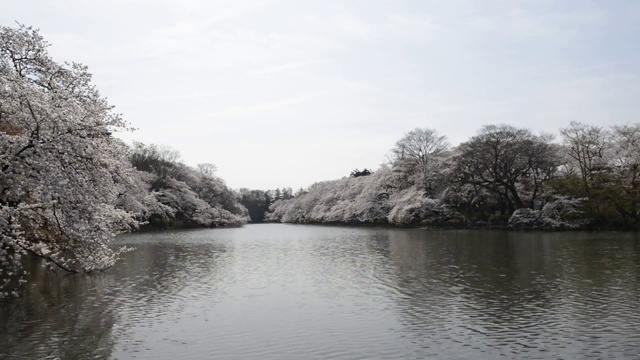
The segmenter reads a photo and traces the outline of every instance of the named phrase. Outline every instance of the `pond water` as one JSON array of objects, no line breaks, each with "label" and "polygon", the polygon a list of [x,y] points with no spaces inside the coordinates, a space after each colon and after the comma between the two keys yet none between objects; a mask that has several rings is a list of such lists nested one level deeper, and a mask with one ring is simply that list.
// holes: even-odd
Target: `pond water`
[{"label": "pond water", "polygon": [[232,229],[215,229],[132,234],[119,238],[120,243],[137,247],[113,268],[101,274],[57,276],[34,263],[31,267],[32,278],[21,299],[0,302],[0,358],[13,359],[107,359],[361,359],[640,358],[640,235],[629,233],[537,233],[492,231],[428,231],[417,229],[363,228],[268,224]]}]

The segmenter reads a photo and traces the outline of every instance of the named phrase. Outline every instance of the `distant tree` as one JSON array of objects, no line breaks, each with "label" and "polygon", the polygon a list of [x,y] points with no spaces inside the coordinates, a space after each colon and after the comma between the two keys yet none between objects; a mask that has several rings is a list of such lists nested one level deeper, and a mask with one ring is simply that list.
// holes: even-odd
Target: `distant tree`
[{"label": "distant tree", "polygon": [[292,188],[288,187],[289,188],[282,188],[281,194],[282,198],[282,199],[287,200],[293,198],[293,192]]},{"label": "distant tree", "polygon": [[[135,143],[130,155],[131,162],[139,170],[149,175],[140,175],[148,185],[150,191],[143,202],[143,214],[148,226],[160,228],[169,227],[203,227],[236,226],[246,222],[247,210],[239,203],[235,193],[225,185],[223,180],[214,175],[215,166],[211,164],[201,164],[196,168],[192,168],[179,161],[179,153],[167,147]],[[128,203],[135,208],[135,200]]]},{"label": "distant tree", "polygon": [[438,163],[449,149],[449,145],[445,137],[438,134],[435,130],[426,128],[417,128],[403,135],[405,136],[397,142],[392,150],[394,166],[402,168],[408,172],[417,174],[423,190],[427,193],[432,193],[435,169]]},{"label": "distant tree", "polygon": [[523,177],[520,190],[529,198],[529,202],[528,206],[534,208],[534,202],[542,195],[544,195],[544,188],[549,181],[559,177],[558,169],[562,162],[561,155],[561,147],[553,142],[554,136],[550,134],[543,134],[534,137],[532,145],[532,154],[529,165],[529,173]]},{"label": "distant tree", "polygon": [[201,163],[197,165],[196,169],[197,167],[198,172],[205,176],[212,176],[216,173],[217,169],[216,165],[209,163]]},{"label": "distant tree", "polygon": [[[529,193],[532,201],[537,197],[543,184],[554,176],[558,164],[549,138],[534,135],[527,129],[520,129],[507,125],[489,125],[482,128],[477,135],[459,146],[458,153],[455,159],[454,179],[459,183],[480,187],[497,196],[503,201],[511,212],[518,208],[525,208],[524,193]],[[533,183],[533,192],[531,188]]]},{"label": "distant tree", "polygon": [[271,203],[271,199],[269,194],[267,191],[257,190],[250,190],[246,188],[239,189],[240,199],[240,203],[244,205],[247,209],[249,213],[252,222],[257,223],[263,222],[266,213]]},{"label": "distant tree", "polygon": [[356,177],[367,176],[372,174],[372,171],[371,171],[367,169],[366,168],[361,171],[356,168],[356,169],[351,172],[350,175],[352,177]]},{"label": "distant tree", "polygon": [[613,126],[611,133],[611,150],[609,156],[609,172],[607,188],[605,195],[613,204],[615,208],[625,221],[632,220],[637,223],[640,219],[640,170],[640,123],[636,123],[632,125]]},{"label": "distant tree", "polygon": [[185,165],[180,162],[180,153],[176,150],[164,145],[159,146],[154,144],[148,145],[138,142],[134,142],[133,147],[130,153],[130,161],[135,168],[142,171],[153,173],[161,179],[165,179],[169,176],[174,177],[179,177],[183,174]]},{"label": "distant tree", "polygon": [[566,150],[568,169],[569,173],[577,173],[582,181],[582,185],[585,196],[589,195],[592,188],[599,180],[598,175],[603,173],[606,167],[606,152],[609,145],[607,140],[609,136],[608,132],[601,127],[589,125],[577,122],[571,122],[569,127],[560,130]]}]

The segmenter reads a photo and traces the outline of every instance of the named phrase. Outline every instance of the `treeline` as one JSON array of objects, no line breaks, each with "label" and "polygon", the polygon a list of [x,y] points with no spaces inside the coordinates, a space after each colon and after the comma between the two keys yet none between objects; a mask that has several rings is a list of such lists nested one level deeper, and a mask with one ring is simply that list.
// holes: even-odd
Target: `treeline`
[{"label": "treeline", "polygon": [[192,168],[180,162],[178,153],[168,148],[138,144],[131,148],[113,136],[113,132],[129,130],[128,125],[91,83],[91,75],[83,65],[76,63],[57,64],[47,53],[48,44],[36,30],[21,25],[17,29],[0,26],[0,297],[5,296],[22,281],[22,257],[27,254],[44,258],[50,267],[71,272],[103,270],[111,266],[126,248],[111,248],[108,243],[119,233],[135,230],[140,227],[231,226],[241,225],[248,220],[247,210],[239,203],[236,195],[215,175],[213,166],[205,164]]},{"label": "treeline", "polygon": [[514,227],[558,229],[577,228],[638,228],[640,206],[640,123],[605,128],[572,121],[568,127],[561,129],[559,141],[549,134],[535,134],[528,129],[504,125],[483,126],[474,137],[454,148],[433,129],[418,128],[406,134],[391,150],[391,160],[373,174],[322,182],[312,185],[305,194],[294,199],[277,201],[271,206],[267,216],[267,220],[300,223],[368,223],[402,225],[418,224],[451,227],[487,226],[508,224]]},{"label": "treeline", "polygon": [[240,203],[247,209],[251,221],[255,223],[259,223],[263,222],[267,211],[274,202],[280,200],[288,200],[300,195],[305,191],[302,189],[298,190],[294,195],[292,188],[288,187],[283,189],[278,188],[270,190],[251,190],[247,188],[242,188],[238,190],[237,196]]},{"label": "treeline", "polygon": [[171,148],[153,145],[147,146],[141,143],[135,143],[130,152],[129,158],[134,168],[138,170],[136,174],[138,189],[141,193],[137,198],[142,198],[142,202],[133,206],[128,203],[127,208],[137,214],[144,227],[155,228],[164,228],[240,226],[248,221],[247,209],[239,203],[235,192],[228,188],[222,180],[215,175],[216,167],[210,163],[199,164],[194,168],[188,166],[181,162],[179,153]]}]

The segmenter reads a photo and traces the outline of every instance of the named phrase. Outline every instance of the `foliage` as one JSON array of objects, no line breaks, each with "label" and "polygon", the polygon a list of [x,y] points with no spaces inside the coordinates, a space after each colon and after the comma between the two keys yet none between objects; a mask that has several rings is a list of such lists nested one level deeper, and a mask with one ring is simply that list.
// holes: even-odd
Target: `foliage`
[{"label": "foliage", "polygon": [[520,208],[513,212],[513,213],[509,219],[509,224],[511,227],[529,229],[542,228],[543,222],[540,215],[540,211],[527,208]]},{"label": "foliage", "polygon": [[640,208],[640,122],[632,125],[616,126],[612,127],[610,151],[610,169],[608,179],[608,183],[609,193],[607,199],[612,202],[616,209],[625,221],[637,222],[640,221],[638,211]]},{"label": "foliage", "polygon": [[263,222],[265,215],[269,208],[272,202],[272,201],[269,191],[255,190],[250,190],[245,188],[239,189],[239,200],[241,204],[247,208],[251,221],[255,223]]},{"label": "foliage", "polygon": [[130,154],[130,160],[133,166],[139,170],[156,174],[159,178],[163,179],[169,176],[174,177],[181,177],[184,165],[179,162],[180,156],[179,152],[166,146],[146,145],[136,141]]},{"label": "foliage", "polygon": [[201,163],[196,170],[179,161],[180,153],[167,147],[136,143],[132,150],[111,134],[116,131],[129,130],[126,123],[97,91],[85,66],[75,63],[58,64],[47,53],[48,44],[34,29],[20,25],[17,29],[0,26],[0,297],[5,296],[23,281],[22,257],[27,254],[44,258],[51,268],[74,272],[100,271],[112,266],[127,248],[113,248],[108,244],[119,233],[133,230],[144,224],[168,226],[227,226],[244,224],[248,216],[245,208],[237,202],[235,194],[214,174],[215,166]]},{"label": "foliage", "polygon": [[369,176],[361,177],[353,177],[313,184],[307,192],[293,199],[275,201],[266,217],[270,221],[276,221],[306,223],[320,223],[324,222],[339,223],[349,223],[353,222],[368,223],[375,223],[386,222],[388,199],[383,199],[378,196],[386,191],[384,185],[391,177],[391,171],[386,167]]},{"label": "foliage", "polygon": [[607,131],[601,127],[588,125],[573,121],[569,127],[560,130],[565,148],[567,173],[578,174],[582,181],[584,194],[588,195],[593,186],[602,180],[599,175],[604,173],[606,169],[606,153],[609,146],[607,139],[609,135]]},{"label": "foliage", "polygon": [[509,220],[510,216],[507,214],[498,213],[494,213],[494,214],[489,215],[487,221],[492,224],[500,224],[507,223]]},{"label": "foliage", "polygon": [[540,136],[536,136],[526,129],[519,129],[506,125],[490,125],[482,128],[479,133],[468,141],[460,145],[454,161],[455,167],[453,180],[459,184],[465,185],[469,184],[483,189],[497,197],[510,212],[525,207],[527,202],[531,204],[538,198],[543,190],[543,184],[554,177],[558,164],[555,154],[555,148],[549,143],[550,139]]},{"label": "foliage", "polygon": [[137,227],[135,214],[117,207],[119,199],[133,183],[135,174],[128,163],[126,147],[111,135],[113,131],[126,129],[127,125],[93,86],[86,67],[76,63],[57,64],[49,56],[47,50],[48,45],[36,30],[22,25],[15,29],[0,26],[0,155],[0,275],[2,279],[0,289],[21,271],[21,256],[28,253],[44,258],[51,264],[71,272],[103,270],[111,266],[125,249],[112,249],[107,245],[117,233]]},{"label": "foliage", "polygon": [[417,128],[407,133],[399,140],[391,151],[393,156],[392,161],[397,173],[403,173],[407,180],[411,179],[412,185],[420,185],[427,194],[432,194],[434,190],[434,184],[438,167],[443,158],[447,155],[449,149],[449,145],[445,137],[438,134],[435,130],[426,128]]},{"label": "foliage", "polygon": [[509,219],[509,226],[516,228],[527,229],[547,229],[551,230],[572,229],[578,229],[586,226],[586,222],[580,218],[580,213],[579,209],[582,199],[572,199],[564,197],[560,197],[546,204],[542,210],[535,210],[527,208],[522,208],[515,211]]},{"label": "foliage", "polygon": [[444,137],[429,129],[414,129],[396,143],[390,165],[386,165],[371,175],[316,183],[293,199],[287,200],[277,195],[266,217],[272,221],[308,223],[382,223],[398,225],[463,223],[469,221],[478,224],[489,222],[494,226],[509,223],[516,227],[559,229],[583,228],[588,223],[599,225],[638,225],[640,205],[640,124],[613,127],[609,130],[573,122],[568,129],[561,130],[563,144],[557,144],[549,134],[534,135],[530,130],[504,125],[488,125],[481,128],[477,135],[453,149],[449,149]]},{"label": "foliage", "polygon": [[556,223],[555,227],[565,227],[569,228],[574,227],[580,227],[586,224],[582,216],[582,212],[580,209],[583,202],[587,199],[581,199],[571,198],[563,196],[560,196],[555,199],[544,206],[541,211],[541,215],[548,224]]},{"label": "foliage", "polygon": [[142,212],[150,227],[206,227],[237,226],[246,223],[248,215],[246,209],[239,203],[234,192],[226,186],[222,180],[215,176],[215,164],[200,164],[194,169],[181,162],[179,152],[168,147],[135,143],[129,154],[132,165],[142,172],[150,174],[144,177],[147,191],[151,193],[153,200],[146,200],[150,207]]},{"label": "foliage", "polygon": [[353,177],[313,184],[306,193],[288,201],[280,200],[275,202],[270,208],[267,219],[271,221],[276,221],[300,223],[345,223],[382,224],[405,225],[416,224],[426,219],[430,219],[436,222],[444,222],[453,218],[453,212],[444,207],[439,200],[426,197],[420,185],[407,188],[400,188],[394,185],[397,182],[392,168],[384,166],[373,174],[365,177]]},{"label": "foliage", "polygon": [[350,174],[351,177],[355,177],[366,176],[373,174],[371,173],[373,172],[365,168],[361,171],[358,169],[353,170]]}]

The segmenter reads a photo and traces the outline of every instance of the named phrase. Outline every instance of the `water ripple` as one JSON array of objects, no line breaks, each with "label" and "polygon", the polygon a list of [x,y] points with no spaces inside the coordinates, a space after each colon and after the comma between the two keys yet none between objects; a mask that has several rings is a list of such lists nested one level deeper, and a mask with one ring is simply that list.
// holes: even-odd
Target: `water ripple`
[{"label": "water ripple", "polygon": [[212,358],[235,359],[368,359],[375,358],[432,359],[563,358],[640,358],[640,242],[635,234],[534,233],[482,232],[429,232],[418,230],[365,229],[279,225],[254,225],[243,228],[136,234],[121,238],[121,242],[138,248],[111,270],[102,274],[56,278],[34,264],[31,286],[22,300],[0,303],[0,358],[191,359]]}]

